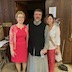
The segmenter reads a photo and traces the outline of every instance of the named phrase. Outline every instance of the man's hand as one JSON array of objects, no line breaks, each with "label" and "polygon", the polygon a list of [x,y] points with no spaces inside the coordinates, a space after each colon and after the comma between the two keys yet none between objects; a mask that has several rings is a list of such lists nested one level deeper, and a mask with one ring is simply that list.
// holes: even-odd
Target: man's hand
[{"label": "man's hand", "polygon": [[43,49],[39,52],[45,54],[47,53],[47,49]]}]

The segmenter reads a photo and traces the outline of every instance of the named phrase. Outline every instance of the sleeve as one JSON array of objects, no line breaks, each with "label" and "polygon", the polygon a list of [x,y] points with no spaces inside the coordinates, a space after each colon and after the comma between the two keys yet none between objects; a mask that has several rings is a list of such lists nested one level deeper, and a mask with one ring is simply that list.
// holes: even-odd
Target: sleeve
[{"label": "sleeve", "polygon": [[28,25],[26,25],[25,28],[26,33],[28,34]]},{"label": "sleeve", "polygon": [[44,48],[48,50],[49,46],[49,36],[48,25],[46,25],[45,30],[44,37],[45,35],[45,41]]},{"label": "sleeve", "polygon": [[11,26],[9,34],[9,40],[10,44],[13,44],[13,39],[14,41],[13,37],[14,39],[14,33],[13,26]]},{"label": "sleeve", "polygon": [[60,28],[58,26],[56,29],[56,45],[60,45]]},{"label": "sleeve", "polygon": [[25,30],[27,34],[26,38],[27,44],[27,49],[28,47],[28,42],[29,36],[28,29],[29,31],[28,26],[27,24]]}]

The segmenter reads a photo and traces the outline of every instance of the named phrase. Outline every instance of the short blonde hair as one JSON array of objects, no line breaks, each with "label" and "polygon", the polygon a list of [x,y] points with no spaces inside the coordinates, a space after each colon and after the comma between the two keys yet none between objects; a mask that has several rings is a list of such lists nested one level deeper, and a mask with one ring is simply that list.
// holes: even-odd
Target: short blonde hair
[{"label": "short blonde hair", "polygon": [[25,19],[25,13],[23,11],[19,11],[15,14],[15,18],[17,18],[19,14],[22,14],[24,17]]}]

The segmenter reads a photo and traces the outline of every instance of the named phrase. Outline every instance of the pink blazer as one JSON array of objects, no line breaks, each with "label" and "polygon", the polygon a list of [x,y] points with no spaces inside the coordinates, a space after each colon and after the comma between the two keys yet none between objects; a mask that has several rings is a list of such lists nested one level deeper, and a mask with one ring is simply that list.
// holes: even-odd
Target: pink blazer
[{"label": "pink blazer", "polygon": [[[9,35],[10,39],[9,41],[11,45],[12,44],[13,44],[13,48],[16,49],[16,34],[18,31],[17,27],[15,26],[17,25],[12,25],[10,29]],[[28,29],[26,25],[25,26],[25,30],[27,33],[28,35]]]}]

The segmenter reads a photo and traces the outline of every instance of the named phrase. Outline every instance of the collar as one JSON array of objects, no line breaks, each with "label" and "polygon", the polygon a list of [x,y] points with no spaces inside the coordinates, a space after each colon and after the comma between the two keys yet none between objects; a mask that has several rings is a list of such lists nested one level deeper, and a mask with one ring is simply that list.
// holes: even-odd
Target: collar
[{"label": "collar", "polygon": [[38,25],[43,21],[37,21],[39,22],[33,21],[34,25]]}]

